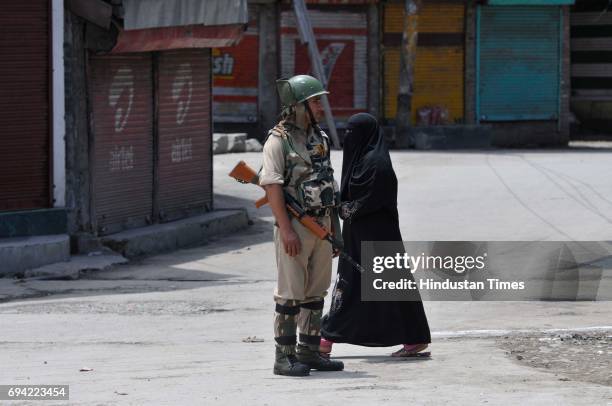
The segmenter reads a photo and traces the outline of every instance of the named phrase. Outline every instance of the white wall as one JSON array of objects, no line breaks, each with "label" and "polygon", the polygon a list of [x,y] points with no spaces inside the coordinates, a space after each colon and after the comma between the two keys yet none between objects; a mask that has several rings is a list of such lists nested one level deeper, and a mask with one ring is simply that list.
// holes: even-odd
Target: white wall
[{"label": "white wall", "polygon": [[66,183],[65,152],[65,112],[64,89],[64,53],[63,49],[64,35],[64,0],[52,0],[52,42],[53,96],[53,163],[54,207],[65,207],[65,201]]}]

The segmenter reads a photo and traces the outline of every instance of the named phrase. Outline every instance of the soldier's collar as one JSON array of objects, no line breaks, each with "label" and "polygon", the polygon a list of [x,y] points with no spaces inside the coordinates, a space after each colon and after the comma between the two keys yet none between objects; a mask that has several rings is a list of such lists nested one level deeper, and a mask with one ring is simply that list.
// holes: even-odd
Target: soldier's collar
[{"label": "soldier's collar", "polygon": [[296,121],[295,115],[294,115],[285,119],[284,122],[294,128],[297,129],[301,130],[305,132],[308,132],[309,128],[311,127],[310,124],[307,124],[307,126],[305,128],[299,125]]},{"label": "soldier's collar", "polygon": [[311,127],[309,127],[305,129],[296,124],[294,121],[286,120],[285,120],[283,124],[288,130],[293,129],[301,131],[305,133],[306,134],[308,134],[309,128]]}]

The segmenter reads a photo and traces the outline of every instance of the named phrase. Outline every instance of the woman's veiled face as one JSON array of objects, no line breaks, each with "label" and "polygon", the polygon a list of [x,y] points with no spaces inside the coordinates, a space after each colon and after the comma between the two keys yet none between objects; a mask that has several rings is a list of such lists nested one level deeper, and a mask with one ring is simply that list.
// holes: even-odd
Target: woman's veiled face
[{"label": "woman's veiled face", "polygon": [[348,151],[354,149],[354,138],[353,129],[350,123],[351,122],[349,122],[346,129],[343,140],[343,149],[344,151]]},{"label": "woman's veiled face", "polygon": [[369,141],[371,136],[376,129],[377,125],[376,119],[372,116],[366,113],[360,113],[351,117],[348,122],[344,140],[345,149],[353,149],[364,143]]}]

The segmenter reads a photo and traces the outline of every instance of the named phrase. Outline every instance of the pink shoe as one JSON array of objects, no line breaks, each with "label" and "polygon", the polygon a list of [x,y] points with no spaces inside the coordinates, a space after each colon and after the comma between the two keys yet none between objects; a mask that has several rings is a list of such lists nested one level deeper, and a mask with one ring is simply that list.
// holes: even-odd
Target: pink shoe
[{"label": "pink shoe", "polygon": [[408,357],[421,356],[427,356],[431,354],[428,352],[423,353],[422,351],[428,348],[428,344],[404,344],[401,349],[391,354],[392,357]]},{"label": "pink shoe", "polygon": [[319,351],[321,356],[328,358],[329,357],[332,350],[332,348],[333,342],[325,339],[326,338],[321,337]]}]

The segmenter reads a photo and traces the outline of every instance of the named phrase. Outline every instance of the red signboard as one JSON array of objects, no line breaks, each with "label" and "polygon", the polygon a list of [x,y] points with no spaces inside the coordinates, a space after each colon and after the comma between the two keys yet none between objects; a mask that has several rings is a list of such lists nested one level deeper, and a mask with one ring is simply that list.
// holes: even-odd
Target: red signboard
[{"label": "red signboard", "polygon": [[214,48],[212,52],[213,96],[213,110],[214,120],[220,122],[236,122],[251,123],[257,121],[258,111],[258,86],[259,64],[259,31],[257,25],[257,9],[253,6],[249,6],[249,22],[247,30],[238,44],[232,47]]},{"label": "red signboard", "polygon": [[[331,79],[328,85],[328,91],[330,91],[329,100],[333,110],[339,114],[353,114],[362,110],[354,108],[353,86],[354,80],[354,67],[353,63],[354,59],[355,45],[353,40],[323,40],[319,39],[317,43],[323,62],[325,72]],[[312,75],[309,55],[306,45],[301,45],[296,39],[295,46],[295,69],[296,73],[307,73]],[[342,80],[337,80],[337,78],[342,78]]]},{"label": "red signboard", "polygon": [[[314,10],[310,9],[309,14],[319,50],[323,63],[324,73],[328,82],[329,98],[334,118],[342,122],[353,114],[367,110],[367,16],[364,11],[330,10]],[[301,44],[300,38],[295,22],[294,11],[288,10],[281,14],[281,65],[283,77],[288,77],[298,74],[312,74],[311,66],[307,46]]]}]

